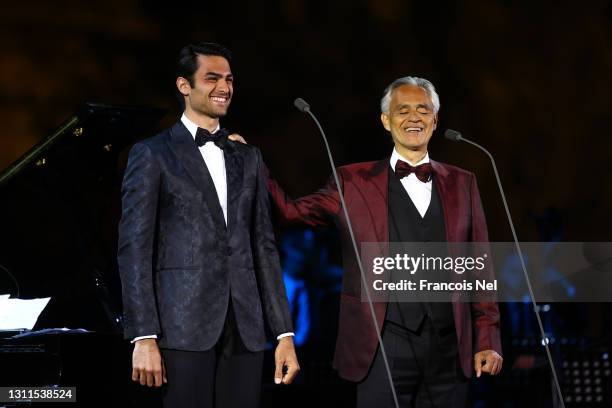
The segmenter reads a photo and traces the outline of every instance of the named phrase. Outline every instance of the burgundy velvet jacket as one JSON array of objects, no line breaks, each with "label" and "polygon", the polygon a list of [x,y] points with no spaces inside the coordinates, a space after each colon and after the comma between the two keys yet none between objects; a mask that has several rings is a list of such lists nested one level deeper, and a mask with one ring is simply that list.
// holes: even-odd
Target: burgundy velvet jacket
[{"label": "burgundy velvet jacket", "polygon": [[[293,200],[286,195],[275,180],[269,177],[268,186],[278,219],[284,225],[296,224],[319,226],[335,223],[339,226],[342,238],[344,272],[340,307],[339,326],[334,361],[334,365],[341,377],[351,381],[362,381],[373,361],[378,345],[377,337],[368,304],[361,301],[361,278],[335,182],[332,177],[325,187],[312,194]],[[365,242],[388,242],[388,186],[389,158],[379,161],[352,164],[338,168],[338,174],[358,248]],[[488,235],[486,222],[474,174],[450,165],[431,161],[434,173],[433,178],[442,203],[448,242],[488,242]],[[473,357],[475,352],[490,349],[501,354],[499,319],[499,310],[496,303],[488,302],[473,303],[455,302],[453,308],[461,366],[466,377],[470,377],[474,369]],[[383,327],[388,303],[375,301],[374,306],[379,327]]]}]

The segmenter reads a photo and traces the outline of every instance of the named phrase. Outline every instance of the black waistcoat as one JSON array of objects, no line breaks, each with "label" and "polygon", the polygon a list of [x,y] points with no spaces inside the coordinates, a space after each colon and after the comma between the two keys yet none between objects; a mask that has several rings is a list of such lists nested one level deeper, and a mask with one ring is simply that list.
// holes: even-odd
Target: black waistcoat
[{"label": "black waistcoat", "polygon": [[[423,218],[405,189],[391,168],[389,172],[388,211],[389,233],[389,242],[446,242],[445,221],[440,199],[434,181],[432,186],[431,202]],[[403,326],[413,331],[417,331],[425,316],[429,316],[434,326],[440,331],[455,326],[451,303],[429,302],[389,302],[386,320]],[[390,252],[389,256],[396,256]]]}]

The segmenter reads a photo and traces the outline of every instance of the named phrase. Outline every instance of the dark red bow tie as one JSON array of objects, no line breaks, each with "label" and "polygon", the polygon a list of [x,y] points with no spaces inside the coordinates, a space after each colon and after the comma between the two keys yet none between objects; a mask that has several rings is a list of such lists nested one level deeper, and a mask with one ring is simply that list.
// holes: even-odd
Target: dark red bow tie
[{"label": "dark red bow tie", "polygon": [[401,160],[397,160],[395,167],[395,173],[400,179],[407,176],[412,173],[415,173],[416,177],[422,182],[427,182],[430,180],[432,172],[432,167],[430,163],[426,163],[419,165],[415,167]]}]

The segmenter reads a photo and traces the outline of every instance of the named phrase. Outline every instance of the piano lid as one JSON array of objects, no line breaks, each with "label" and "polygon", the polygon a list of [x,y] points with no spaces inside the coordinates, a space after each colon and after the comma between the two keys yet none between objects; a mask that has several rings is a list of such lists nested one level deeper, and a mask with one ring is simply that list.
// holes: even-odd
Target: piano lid
[{"label": "piano lid", "polygon": [[116,233],[120,212],[120,186],[129,148],[135,141],[153,135],[165,111],[152,108],[117,106],[87,103],[75,114],[6,169],[0,173],[0,293],[17,294],[17,288],[10,275],[14,276],[19,286],[19,296],[23,298],[52,296],[52,300],[34,328],[65,327],[116,331],[120,329],[120,285],[116,264]]}]

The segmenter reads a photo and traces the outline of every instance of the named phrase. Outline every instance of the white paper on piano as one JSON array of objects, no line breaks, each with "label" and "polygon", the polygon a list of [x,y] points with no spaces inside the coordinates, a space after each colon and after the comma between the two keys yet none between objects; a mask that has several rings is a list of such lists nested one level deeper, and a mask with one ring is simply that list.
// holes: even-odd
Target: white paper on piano
[{"label": "white paper on piano", "polygon": [[51,298],[21,299],[12,299],[8,297],[11,295],[0,295],[0,330],[5,330],[26,329],[31,330],[35,324],[38,318],[48,303]]}]

